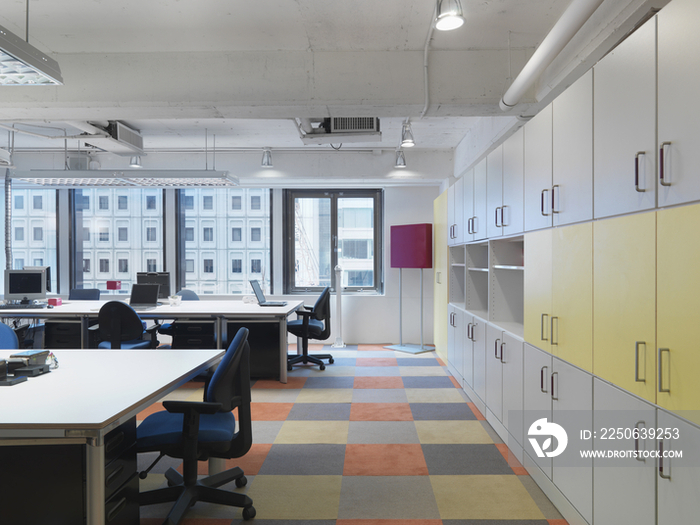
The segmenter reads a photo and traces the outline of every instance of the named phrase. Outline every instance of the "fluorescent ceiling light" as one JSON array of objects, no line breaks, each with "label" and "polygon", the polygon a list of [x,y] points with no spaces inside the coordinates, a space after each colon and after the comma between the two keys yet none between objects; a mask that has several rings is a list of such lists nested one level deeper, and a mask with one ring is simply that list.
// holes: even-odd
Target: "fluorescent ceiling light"
[{"label": "fluorescent ceiling light", "polygon": [[465,22],[461,5],[460,0],[437,0],[437,13],[435,25],[436,29],[443,31],[446,31],[456,29],[462,26]]},{"label": "fluorescent ceiling light", "polygon": [[113,170],[30,170],[28,171],[17,171],[11,176],[14,182],[23,183],[45,187],[77,188],[82,187],[143,187],[166,188],[210,187],[230,187],[240,185],[237,177],[230,175],[228,171],[202,170],[139,170],[138,172]]},{"label": "fluorescent ceiling light", "polygon": [[58,63],[0,25],[0,85],[9,86],[54,85],[62,85],[63,81]]}]

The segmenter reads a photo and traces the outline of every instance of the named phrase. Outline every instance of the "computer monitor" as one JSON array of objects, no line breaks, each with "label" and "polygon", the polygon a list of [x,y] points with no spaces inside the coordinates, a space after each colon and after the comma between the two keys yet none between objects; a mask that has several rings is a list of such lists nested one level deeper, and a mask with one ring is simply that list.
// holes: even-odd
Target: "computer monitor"
[{"label": "computer monitor", "polygon": [[22,270],[5,270],[5,288],[4,299],[13,301],[38,300],[46,299],[47,293],[47,274],[45,269],[35,270],[24,269]]},{"label": "computer monitor", "polygon": [[28,266],[24,265],[23,269],[28,270],[42,270],[42,269],[46,271],[46,288],[47,292],[52,292],[51,285],[51,273],[50,266]]},{"label": "computer monitor", "polygon": [[160,286],[158,298],[162,299],[167,298],[170,294],[170,276],[169,272],[137,272],[137,284],[159,284]]}]

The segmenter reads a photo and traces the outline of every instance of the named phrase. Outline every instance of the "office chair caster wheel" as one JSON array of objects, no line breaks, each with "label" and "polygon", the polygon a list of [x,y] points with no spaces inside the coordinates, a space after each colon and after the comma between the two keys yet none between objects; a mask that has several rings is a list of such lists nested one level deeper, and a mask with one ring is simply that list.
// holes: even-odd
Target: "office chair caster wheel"
[{"label": "office chair caster wheel", "polygon": [[322,371],[325,370],[325,365],[321,364],[320,366],[320,370]]},{"label": "office chair caster wheel", "polygon": [[244,476],[240,477],[242,478],[238,478],[235,480],[235,484],[237,488],[241,488],[247,485],[247,478]]},{"label": "office chair caster wheel", "polygon": [[243,519],[246,521],[255,518],[256,514],[256,509],[252,506],[248,507],[245,507],[242,512]]},{"label": "office chair caster wheel", "polygon": [[333,364],[334,363],[334,359],[332,358],[333,357],[329,358],[329,364]]},{"label": "office chair caster wheel", "polygon": [[293,370],[293,366],[292,365],[288,365],[287,368],[288,371],[292,371]]}]

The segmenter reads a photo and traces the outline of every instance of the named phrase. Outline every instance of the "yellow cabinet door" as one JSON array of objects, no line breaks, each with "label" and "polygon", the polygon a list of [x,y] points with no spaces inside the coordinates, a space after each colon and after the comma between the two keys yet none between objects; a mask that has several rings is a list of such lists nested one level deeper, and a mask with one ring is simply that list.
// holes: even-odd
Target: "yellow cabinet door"
[{"label": "yellow cabinet door", "polygon": [[655,283],[656,261],[656,212],[651,212],[594,222],[593,230],[594,281],[593,296],[593,372],[598,376],[626,390],[651,402],[656,402],[656,288]]},{"label": "yellow cabinet door", "polygon": [[[700,226],[700,204],[663,210],[657,212],[657,400],[657,404],[696,422],[700,423],[700,339],[697,332],[700,325],[700,245],[698,234]],[[681,411],[696,411],[685,413]]]},{"label": "yellow cabinet door", "polygon": [[536,347],[546,351],[551,351],[550,344],[550,324],[552,305],[552,229],[529,232],[524,235],[524,335],[525,341]]},{"label": "yellow cabinet door", "polygon": [[592,372],[592,265],[592,222],[552,229],[552,309],[550,342],[553,354],[574,365]]}]

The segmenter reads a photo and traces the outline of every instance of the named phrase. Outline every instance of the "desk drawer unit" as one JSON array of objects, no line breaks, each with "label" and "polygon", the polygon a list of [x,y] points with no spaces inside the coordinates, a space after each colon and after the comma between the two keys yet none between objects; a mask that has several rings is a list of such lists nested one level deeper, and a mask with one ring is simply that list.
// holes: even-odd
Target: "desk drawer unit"
[{"label": "desk drawer unit", "polygon": [[133,418],[106,434],[104,441],[105,469],[105,523],[110,525],[135,524],[139,523],[139,516],[138,493],[139,489],[137,471],[137,461],[135,444],[136,436],[136,422]]},{"label": "desk drawer unit", "polygon": [[[81,321],[72,319],[63,319],[59,320],[47,320],[45,323],[44,344],[44,348],[49,349],[72,349],[81,348]],[[91,330],[88,335],[89,339],[88,348],[95,348],[97,344],[97,334]]]},{"label": "desk drawer unit", "polygon": [[197,321],[177,320],[173,325],[173,336],[171,348],[176,349],[191,349],[206,348],[204,349],[216,348],[215,331],[215,320]]}]

